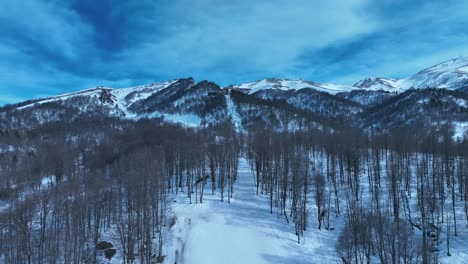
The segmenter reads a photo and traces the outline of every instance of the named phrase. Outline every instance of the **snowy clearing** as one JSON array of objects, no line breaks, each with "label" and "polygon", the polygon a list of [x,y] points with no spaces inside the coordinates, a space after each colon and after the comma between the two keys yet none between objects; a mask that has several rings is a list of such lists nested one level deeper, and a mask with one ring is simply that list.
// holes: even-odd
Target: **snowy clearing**
[{"label": "snowy clearing", "polygon": [[274,214],[270,214],[268,199],[260,195],[256,196],[252,173],[246,161],[241,159],[239,170],[238,179],[234,188],[234,194],[231,204],[221,202],[218,195],[212,195],[207,190],[202,204],[190,204],[186,198],[180,198],[184,194],[179,195],[172,207],[177,218],[177,224],[173,227],[174,237],[172,246],[168,250],[168,259],[163,263],[194,263],[213,264],[223,263],[227,264],[244,263],[260,264],[269,263],[341,263],[334,252],[334,247],[338,231],[315,230],[311,232],[307,232],[300,244],[297,243],[297,238],[294,234],[294,223],[286,223],[285,218],[279,218]]}]

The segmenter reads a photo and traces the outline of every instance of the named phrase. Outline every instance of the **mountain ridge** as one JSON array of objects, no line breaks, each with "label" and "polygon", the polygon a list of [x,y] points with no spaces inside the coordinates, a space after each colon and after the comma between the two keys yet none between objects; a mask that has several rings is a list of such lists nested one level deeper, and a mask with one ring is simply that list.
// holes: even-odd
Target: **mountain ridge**
[{"label": "mountain ridge", "polygon": [[[306,88],[329,93],[334,94],[359,90],[383,91],[400,93],[412,88],[418,89],[429,88],[443,88],[455,90],[468,90],[468,57],[460,57],[449,60],[424,69],[409,77],[401,79],[396,79],[381,77],[370,77],[360,80],[352,85],[347,85],[322,83],[301,79],[292,79],[270,78],[263,79],[245,83],[229,85],[221,88],[224,89],[235,89],[246,92],[250,94],[263,90],[298,90]],[[110,89],[114,95],[121,98],[123,93],[126,96],[132,93],[144,96],[144,91],[150,92],[162,89],[175,82],[182,79],[190,79],[196,81],[191,77],[139,85],[131,87],[117,88],[98,86],[81,90],[33,100],[34,103],[48,102],[48,100],[57,100],[75,95],[79,96]],[[21,102],[12,105],[21,104]]]},{"label": "mountain ridge", "polygon": [[456,90],[460,89],[460,90],[468,88],[468,57],[458,57],[435,65],[424,69],[407,78],[399,79],[393,79],[377,77],[374,77],[363,79],[354,84],[353,87],[362,88],[373,90],[380,90],[402,92],[412,88],[416,89],[433,88],[443,88]]},{"label": "mountain ridge", "polygon": [[[409,126],[416,122],[422,123],[428,126],[439,126],[445,124],[453,124],[466,130],[468,122],[468,94],[464,85],[464,61],[452,60],[426,69],[419,72],[419,76],[428,76],[426,83],[436,80],[445,80],[443,89],[410,89],[404,89],[397,86],[402,80],[379,78],[369,78],[357,83],[361,87],[324,84],[297,79],[286,79],[270,78],[243,84],[222,87],[213,82],[204,80],[197,82],[191,77],[125,88],[114,88],[101,86],[42,99],[32,100],[0,108],[0,129],[33,127],[52,122],[65,122],[83,118],[115,118],[131,120],[156,119],[192,126],[201,126],[226,122],[234,123],[239,130],[254,127],[258,125],[271,126],[276,130],[291,130],[300,129],[306,126],[321,130],[328,129],[334,130],[346,127],[369,127],[386,129],[401,126]],[[450,82],[464,87],[447,87]],[[446,74],[442,69],[448,69]]]}]

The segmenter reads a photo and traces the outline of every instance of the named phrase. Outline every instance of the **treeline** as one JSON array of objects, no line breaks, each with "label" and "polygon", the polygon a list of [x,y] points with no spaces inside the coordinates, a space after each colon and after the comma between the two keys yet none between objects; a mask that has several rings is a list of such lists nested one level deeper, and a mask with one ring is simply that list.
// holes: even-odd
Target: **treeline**
[{"label": "treeline", "polygon": [[[52,130],[46,126],[32,131],[18,131],[12,136],[8,133],[1,133],[3,146],[11,146],[3,150],[0,159],[0,262],[7,263],[96,263],[100,253],[95,247],[107,239],[118,242],[115,246],[126,263],[151,263],[164,260],[163,248],[171,222],[167,207],[172,194],[186,195],[191,202],[202,202],[206,186],[210,186],[209,193],[219,192],[222,200],[230,201],[237,174],[238,160],[240,151],[239,138],[230,124],[198,129],[191,129],[145,120],[137,122],[118,122],[108,120],[96,124],[72,123],[73,130],[55,123]],[[112,258],[116,251],[109,251],[108,258]]]}]

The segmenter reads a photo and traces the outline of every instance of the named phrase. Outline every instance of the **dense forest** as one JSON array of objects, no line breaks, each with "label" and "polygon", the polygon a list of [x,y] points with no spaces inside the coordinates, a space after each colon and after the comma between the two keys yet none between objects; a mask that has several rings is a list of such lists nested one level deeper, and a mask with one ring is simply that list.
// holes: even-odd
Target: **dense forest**
[{"label": "dense forest", "polygon": [[[0,134],[0,260],[6,263],[96,263],[98,255],[103,253],[110,260],[118,249],[125,263],[155,263],[164,261],[164,247],[174,219],[170,210],[171,197],[185,196],[193,203],[203,203],[204,196],[218,194],[221,202],[230,203],[235,192],[239,158],[246,158],[251,169],[257,194],[268,196],[272,217],[282,217],[285,222],[294,224],[298,244],[305,232],[316,232],[315,228],[329,230],[331,219],[343,214],[347,220],[336,244],[336,253],[344,263],[367,263],[372,259],[382,263],[436,263],[441,239],[440,234],[444,229],[448,255],[451,237],[457,236],[458,223],[468,220],[468,141],[454,141],[449,126],[427,131],[425,127],[409,129],[399,128],[382,131],[366,131],[352,127],[333,131],[310,128],[294,131],[277,131],[261,124],[237,131],[231,122],[191,128],[155,120],[125,121],[120,119],[84,118],[69,123],[61,122],[49,123],[37,128],[2,130]],[[103,234],[110,232],[115,235],[118,245],[102,245]]]}]

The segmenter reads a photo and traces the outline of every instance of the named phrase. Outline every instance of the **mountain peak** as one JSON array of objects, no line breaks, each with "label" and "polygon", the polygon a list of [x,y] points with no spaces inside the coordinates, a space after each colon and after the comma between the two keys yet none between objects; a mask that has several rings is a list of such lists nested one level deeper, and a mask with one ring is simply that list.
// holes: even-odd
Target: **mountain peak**
[{"label": "mountain peak", "polygon": [[433,87],[450,89],[454,90],[468,87],[468,57],[460,57],[446,61],[425,69],[406,79],[400,80],[400,84],[404,89],[413,88],[428,88]]},{"label": "mountain peak", "polygon": [[360,81],[353,85],[355,87],[362,88],[368,90],[376,90],[395,91],[400,92],[412,88],[420,89],[427,88],[444,88],[452,90],[463,89],[468,87],[468,57],[459,57],[435,65],[420,71],[410,77],[398,80],[385,78],[375,77],[367,78]]},{"label": "mountain peak", "polygon": [[398,86],[397,81],[398,80],[379,77],[371,77],[360,80],[352,86],[359,88],[362,88],[368,90],[372,90],[377,91],[375,90],[394,91],[399,91],[399,87]]},{"label": "mountain peak", "polygon": [[356,88],[350,86],[319,83],[300,79],[288,79],[270,78],[259,80],[257,81],[229,86],[231,88],[240,89],[245,91],[249,94],[252,94],[262,90],[289,90],[312,89],[333,94],[350,91]]},{"label": "mountain peak", "polygon": [[460,57],[445,61],[423,70],[420,72],[429,71],[455,71],[466,66],[468,66],[468,57],[466,56],[460,56]]}]

